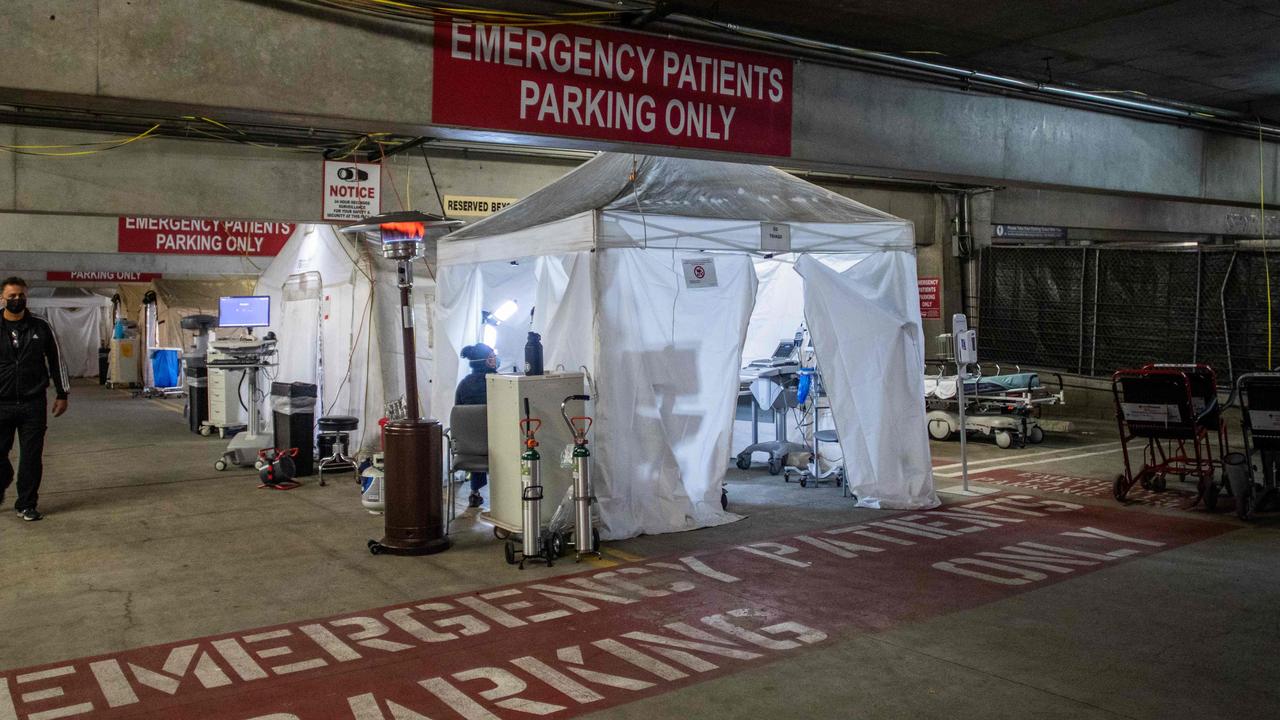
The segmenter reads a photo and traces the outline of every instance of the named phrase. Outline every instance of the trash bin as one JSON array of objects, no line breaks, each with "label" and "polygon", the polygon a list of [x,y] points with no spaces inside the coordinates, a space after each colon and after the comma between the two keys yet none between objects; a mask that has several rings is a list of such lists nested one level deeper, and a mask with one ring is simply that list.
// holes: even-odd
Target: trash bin
[{"label": "trash bin", "polygon": [[108,379],[110,349],[106,347],[100,347],[98,351],[98,359],[99,381],[99,385],[105,385]]},{"label": "trash bin", "polygon": [[297,478],[314,474],[315,446],[315,411],[317,399],[317,385],[298,382],[290,383],[274,382],[271,388],[273,415],[274,446],[282,450],[297,448],[299,453],[293,459]]},{"label": "trash bin", "polygon": [[208,371],[204,356],[187,355],[186,359],[187,415],[191,433],[201,434],[203,427],[208,420],[209,407],[208,396]]},{"label": "trash bin", "polygon": [[180,350],[173,348],[151,348],[151,360],[153,383],[155,388],[172,388],[178,386],[181,368],[180,359]]}]

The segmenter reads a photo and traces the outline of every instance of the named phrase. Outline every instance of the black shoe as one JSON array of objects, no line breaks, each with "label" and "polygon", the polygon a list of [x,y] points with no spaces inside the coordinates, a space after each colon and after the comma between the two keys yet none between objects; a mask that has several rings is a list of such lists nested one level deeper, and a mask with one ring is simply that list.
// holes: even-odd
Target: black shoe
[{"label": "black shoe", "polygon": [[477,508],[482,506],[483,502],[483,498],[481,494],[476,492],[472,492],[469,497],[469,502],[468,506],[471,508]]},{"label": "black shoe", "polygon": [[38,521],[43,519],[43,515],[39,511],[34,508],[29,508],[27,509],[17,511],[17,515],[24,521]]}]

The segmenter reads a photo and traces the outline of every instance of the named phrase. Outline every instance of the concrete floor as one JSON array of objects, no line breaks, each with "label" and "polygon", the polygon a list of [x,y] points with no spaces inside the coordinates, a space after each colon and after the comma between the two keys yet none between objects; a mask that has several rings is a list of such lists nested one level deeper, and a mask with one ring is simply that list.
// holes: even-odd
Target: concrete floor
[{"label": "concrete floor", "polygon": [[[581,571],[572,562],[521,572],[506,564],[489,528],[466,517],[454,524],[455,549],[427,558],[370,557],[363,541],[381,535],[381,518],[362,511],[354,482],[311,483],[291,492],[258,491],[252,472],[212,470],[225,442],[188,433],[176,402],[131,399],[125,394],[78,383],[69,415],[51,422],[41,506],[48,519],[36,524],[0,517],[0,671],[337,614]],[[915,620],[879,632],[845,629],[817,648],[592,714],[610,718],[1013,717],[1264,717],[1280,713],[1280,584],[1280,520],[1263,516],[1247,526],[1225,515],[1137,506],[1114,511],[1229,525],[1216,537],[960,611]],[[836,487],[802,489],[763,474],[732,470],[729,485],[732,508],[748,519],[719,528],[610,543],[600,566],[740,544],[887,516],[887,512],[853,508]],[[975,474],[1012,464],[1037,472],[1109,479],[1120,467],[1113,425],[1100,422],[1022,450],[1000,450],[988,443],[970,443]],[[957,443],[932,443],[939,474],[956,472]],[[1082,505],[1117,508],[1109,498],[1071,498]],[[959,484],[959,478],[938,477],[938,487]],[[840,604],[845,598],[826,597],[812,602]]]}]

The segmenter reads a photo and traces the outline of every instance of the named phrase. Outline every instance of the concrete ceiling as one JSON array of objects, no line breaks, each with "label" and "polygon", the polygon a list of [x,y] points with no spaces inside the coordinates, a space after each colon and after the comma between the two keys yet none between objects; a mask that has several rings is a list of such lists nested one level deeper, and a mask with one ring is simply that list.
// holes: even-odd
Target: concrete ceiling
[{"label": "concrete ceiling", "polygon": [[1068,85],[1090,90],[1129,91],[1236,111],[1274,121],[1280,118],[1280,2],[1273,0],[918,0],[903,3],[877,0],[678,0],[667,4],[676,12],[861,48],[933,60],[955,66]]}]

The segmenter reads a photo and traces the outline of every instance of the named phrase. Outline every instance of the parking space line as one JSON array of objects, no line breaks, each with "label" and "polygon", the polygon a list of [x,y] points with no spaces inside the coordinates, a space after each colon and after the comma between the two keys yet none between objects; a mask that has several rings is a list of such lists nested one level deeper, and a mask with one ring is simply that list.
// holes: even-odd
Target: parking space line
[{"label": "parking space line", "polygon": [[[1112,446],[1119,447],[1118,441],[1112,441],[1081,446],[1046,450],[1018,455],[1017,460],[1032,458],[1104,447]],[[995,463],[1008,462],[1011,458],[1001,457],[974,459],[969,461],[970,468],[979,465]],[[947,464],[933,467],[934,471],[957,469],[961,467],[960,461]]]},{"label": "parking space line", "polygon": [[[1018,462],[1001,465],[969,469],[971,474],[1003,469],[1016,468],[1055,462],[1072,460],[1099,455],[1112,453],[1121,451],[1118,442],[1115,447],[1106,450],[1063,456],[1057,456],[1044,459],[1026,462]],[[939,473],[935,471],[934,476],[944,478],[954,478],[962,476],[962,472],[958,470],[953,472]]]}]

